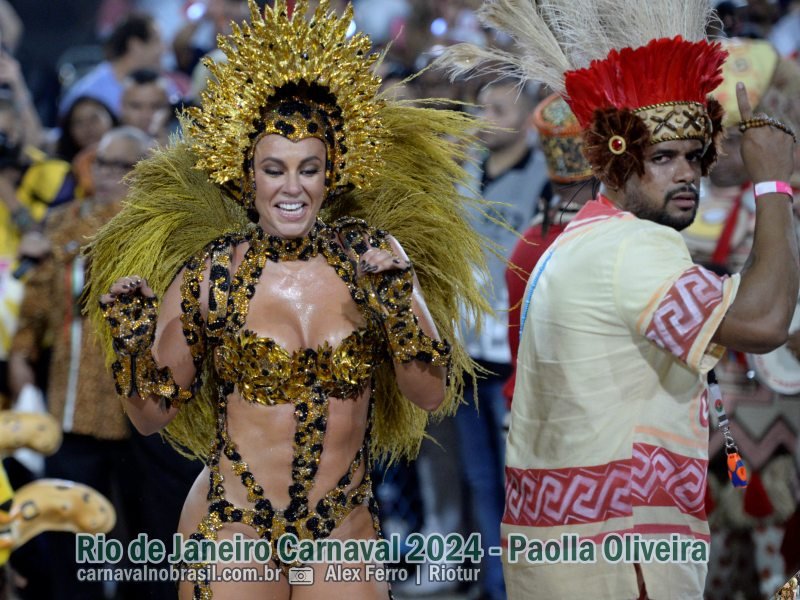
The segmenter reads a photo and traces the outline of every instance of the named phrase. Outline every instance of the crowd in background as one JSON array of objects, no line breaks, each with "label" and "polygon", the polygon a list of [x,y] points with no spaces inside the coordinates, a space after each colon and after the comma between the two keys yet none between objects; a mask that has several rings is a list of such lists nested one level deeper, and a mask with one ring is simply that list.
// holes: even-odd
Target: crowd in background
[{"label": "crowd in background", "polygon": [[[14,407],[26,390],[41,389],[50,412],[64,425],[64,444],[39,470],[8,457],[3,461],[15,486],[42,475],[84,481],[113,500],[121,518],[114,536],[131,538],[142,532],[169,540],[175,529],[185,495],[201,466],[183,459],[157,436],[145,438],[134,431],[120,411],[98,409],[118,406],[99,354],[89,337],[78,331],[82,304],[80,277],[79,245],[118,210],[125,193],[123,178],[148,151],[180,132],[179,109],[198,102],[209,76],[202,57],[219,60],[215,39],[250,14],[246,0],[64,0],[55,11],[44,2],[0,0],[0,396],[5,410]],[[484,546],[499,545],[499,524],[503,508],[503,453],[508,399],[503,390],[512,368],[507,325],[510,304],[505,284],[506,262],[520,235],[540,213],[564,205],[564,196],[578,195],[582,184],[554,193],[532,115],[549,90],[520,88],[514,80],[450,81],[444,72],[428,67],[448,44],[466,42],[513,47],[511,41],[481,27],[476,14],[480,0],[354,0],[354,31],[365,31],[386,55],[377,67],[388,91],[405,98],[453,100],[501,129],[480,133],[481,146],[469,150],[475,160],[465,165],[474,183],[465,193],[478,193],[495,203],[491,217],[475,214],[473,225],[496,245],[497,254],[487,254],[492,280],[485,283],[496,314],[476,333],[470,323],[463,328],[468,350],[484,373],[456,417],[433,425],[416,464],[380,468],[376,479],[385,533],[480,532]],[[800,568],[799,464],[800,398],[775,394],[757,381],[741,357],[728,360],[728,391],[745,413],[766,424],[749,430],[741,417],[748,441],[742,452],[754,456],[757,483],[744,501],[731,498],[711,472],[706,507],[712,527],[712,557],[707,592],[709,598],[759,598],[782,583],[781,577]],[[43,556],[71,555],[71,538],[52,533],[25,546],[12,558],[14,592],[21,598],[172,597],[171,585],[72,588],[74,564],[65,558],[42,564]],[[796,66],[780,71],[790,90],[800,89],[800,1],[728,0],[718,3],[718,36],[768,40],[783,63]],[[505,598],[499,558],[485,557],[479,582],[429,582],[397,588],[404,595],[434,595],[449,591],[495,600]],[[717,251],[730,213],[745,209],[744,196],[718,194],[724,214],[711,251]],[[789,112],[800,111],[800,92],[789,98]],[[721,183],[716,188],[742,190],[745,182]],[[344,11],[345,1],[331,0],[333,10]],[[701,246],[705,233],[696,231],[694,241]],[[744,227],[747,215],[729,228]]]}]

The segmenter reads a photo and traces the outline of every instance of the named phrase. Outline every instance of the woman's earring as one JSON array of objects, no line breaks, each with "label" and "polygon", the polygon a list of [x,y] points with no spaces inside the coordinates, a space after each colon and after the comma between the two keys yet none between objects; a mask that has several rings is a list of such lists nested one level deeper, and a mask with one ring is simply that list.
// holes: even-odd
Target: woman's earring
[{"label": "woman's earring", "polygon": [[247,217],[251,221],[255,223],[259,223],[260,216],[255,206],[255,183],[252,177],[246,185],[245,197]]}]

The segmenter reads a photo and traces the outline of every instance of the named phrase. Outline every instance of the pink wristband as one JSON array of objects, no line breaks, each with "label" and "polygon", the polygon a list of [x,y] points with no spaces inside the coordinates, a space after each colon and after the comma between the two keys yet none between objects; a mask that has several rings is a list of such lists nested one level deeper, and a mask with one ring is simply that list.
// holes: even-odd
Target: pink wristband
[{"label": "pink wristband", "polygon": [[793,191],[789,183],[782,181],[768,181],[755,184],[754,189],[754,194],[757,199],[760,195],[775,193],[785,194],[792,198],[793,198]]}]

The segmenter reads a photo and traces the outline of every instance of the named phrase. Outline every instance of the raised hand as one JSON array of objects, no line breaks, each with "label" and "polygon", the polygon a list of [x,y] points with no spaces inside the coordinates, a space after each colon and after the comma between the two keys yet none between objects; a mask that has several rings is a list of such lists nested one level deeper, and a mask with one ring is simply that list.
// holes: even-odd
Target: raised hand
[{"label": "raised hand", "polygon": [[154,339],[158,309],[158,301],[153,291],[144,279],[138,276],[129,276],[118,279],[111,287],[108,294],[101,296],[100,303],[105,317],[111,328],[115,351],[119,354],[131,356],[141,353],[152,345]]},{"label": "raised hand", "polygon": [[413,280],[413,270],[409,261],[390,252],[379,248],[370,247],[360,258],[357,270],[357,282],[366,291],[370,308],[381,318],[394,314],[410,310],[412,306]]},{"label": "raised hand", "polygon": [[366,273],[376,273],[384,271],[397,270],[406,270],[410,268],[411,264],[407,259],[399,257],[388,251],[373,247],[370,247],[361,257],[358,267],[358,275],[362,276]]},{"label": "raised hand", "polygon": [[762,113],[753,114],[744,84],[740,82],[736,86],[737,99],[742,120],[739,127],[743,132],[741,148],[742,159],[752,181],[756,183],[767,181],[789,181],[794,170],[794,141],[792,136],[779,126],[767,124],[771,119]]}]

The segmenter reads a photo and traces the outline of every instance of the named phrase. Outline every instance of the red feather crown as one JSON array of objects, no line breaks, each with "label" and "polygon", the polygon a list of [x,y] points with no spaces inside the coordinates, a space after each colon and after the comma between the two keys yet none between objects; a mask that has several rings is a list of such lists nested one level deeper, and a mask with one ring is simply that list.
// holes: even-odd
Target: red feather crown
[{"label": "red feather crown", "polygon": [[708,147],[703,162],[704,174],[716,158],[715,144],[721,130],[721,110],[716,100],[706,98],[722,81],[721,69],[727,55],[719,44],[705,41],[691,42],[678,36],[653,40],[644,46],[611,51],[605,59],[592,61],[588,68],[565,72],[566,100],[584,129],[584,151],[598,176],[614,187],[620,187],[633,172],[643,173],[643,152],[646,145],[672,140],[698,139]]}]

